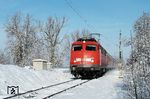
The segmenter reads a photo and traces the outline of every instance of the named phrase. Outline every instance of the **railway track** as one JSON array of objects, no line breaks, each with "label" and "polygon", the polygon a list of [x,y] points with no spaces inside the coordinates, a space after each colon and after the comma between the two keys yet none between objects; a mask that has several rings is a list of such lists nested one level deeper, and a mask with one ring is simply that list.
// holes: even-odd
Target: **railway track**
[{"label": "railway track", "polygon": [[43,99],[47,99],[59,94],[66,91],[76,87],[81,85],[89,81],[89,80],[82,82],[73,86],[70,87],[57,92],[49,95],[43,98]]},{"label": "railway track", "polygon": [[22,93],[16,94],[2,99],[8,99],[16,97],[27,94],[33,92],[47,88],[53,87],[59,85],[70,82],[75,80],[77,79],[73,79],[71,80],[70,80],[62,82],[55,84],[43,87],[33,90],[30,90]]},{"label": "railway track", "polygon": [[71,89],[81,85],[89,81],[90,80],[71,79],[73,80],[70,80],[63,82],[51,85],[44,87],[39,88],[34,90],[26,91],[28,92],[21,93],[11,96],[4,98],[2,99],[14,99],[18,98],[23,99],[46,99],[54,96],[59,94],[63,92]]}]

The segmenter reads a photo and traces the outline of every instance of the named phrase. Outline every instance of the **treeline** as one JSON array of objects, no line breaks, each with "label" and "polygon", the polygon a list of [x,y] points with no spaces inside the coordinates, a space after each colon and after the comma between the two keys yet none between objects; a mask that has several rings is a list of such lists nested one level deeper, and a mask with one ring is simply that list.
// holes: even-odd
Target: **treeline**
[{"label": "treeline", "polygon": [[4,51],[0,51],[0,63],[3,64],[14,64],[20,66],[25,66],[32,65],[32,61],[33,59],[37,59],[39,58],[47,60],[51,63],[53,67],[59,67],[70,64],[69,63],[70,51],[70,46],[72,41],[74,41],[81,36],[82,36],[89,33],[88,30],[84,30],[80,31],[78,30],[71,33],[62,34],[62,30],[64,27],[67,21],[65,17],[60,18],[56,17],[54,18],[49,16],[45,22],[38,20],[38,21],[32,17],[28,14],[24,15],[20,13],[17,13],[10,17],[9,17],[7,21],[4,26],[5,28],[5,33],[7,33],[7,37],[8,41],[7,46]]},{"label": "treeline", "polygon": [[125,69],[124,80],[127,86],[127,94],[130,98],[128,99],[149,99],[150,97],[150,15],[149,13],[145,13],[139,18],[138,18],[134,25],[134,30],[133,37],[131,37],[130,45],[131,47],[131,54],[129,60],[127,61],[127,65],[123,68]]}]

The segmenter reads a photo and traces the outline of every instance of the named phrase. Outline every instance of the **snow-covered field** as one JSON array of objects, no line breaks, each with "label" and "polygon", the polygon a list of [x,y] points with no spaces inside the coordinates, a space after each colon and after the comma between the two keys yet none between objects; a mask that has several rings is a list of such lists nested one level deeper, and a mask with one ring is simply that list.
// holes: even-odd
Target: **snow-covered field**
[{"label": "snow-covered field", "polygon": [[124,99],[126,98],[121,95],[122,80],[123,79],[119,78],[119,71],[116,70],[110,71],[104,75],[104,76],[97,79],[92,80],[87,83],[82,85],[82,86],[77,87],[69,91],[65,91],[67,92],[61,94],[57,96],[55,96],[51,99]]},{"label": "snow-covered field", "polygon": [[48,71],[43,70],[41,71],[36,71],[32,69],[25,68],[21,68],[17,66],[11,65],[0,65],[0,98],[8,96],[7,93],[7,86],[19,86],[19,92],[25,92],[32,89],[36,89],[45,86],[57,83],[69,80],[74,77],[71,74],[70,76],[69,69],[56,69]]},{"label": "snow-covered field", "polygon": [[[19,86],[19,89],[21,93],[32,89],[36,89],[45,86],[50,85],[61,82],[69,80],[74,77],[70,74],[69,69],[55,69],[48,71],[43,70],[41,71],[36,71],[32,69],[25,68],[21,68],[17,66],[11,65],[0,65],[0,98],[2,98],[8,96],[7,93],[7,86]],[[59,95],[53,97],[53,99],[95,99],[119,99],[123,98],[119,96],[119,94],[121,90],[122,83],[122,79],[119,78],[119,73],[117,70],[113,70],[106,73],[104,76],[97,79],[92,80],[85,84],[84,84],[81,86],[74,88]]]}]

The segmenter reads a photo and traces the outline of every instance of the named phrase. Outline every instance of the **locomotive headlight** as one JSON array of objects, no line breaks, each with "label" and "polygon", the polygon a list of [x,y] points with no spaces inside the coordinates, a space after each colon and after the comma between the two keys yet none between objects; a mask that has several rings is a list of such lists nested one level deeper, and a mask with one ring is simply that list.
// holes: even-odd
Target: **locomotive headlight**
[{"label": "locomotive headlight", "polygon": [[74,63],[78,61],[74,60]]},{"label": "locomotive headlight", "polygon": [[75,58],[74,62],[80,62],[81,60],[81,58]]},{"label": "locomotive headlight", "polygon": [[72,70],[75,70],[75,67],[73,67]]},{"label": "locomotive headlight", "polygon": [[91,70],[94,70],[94,68],[91,68]]}]

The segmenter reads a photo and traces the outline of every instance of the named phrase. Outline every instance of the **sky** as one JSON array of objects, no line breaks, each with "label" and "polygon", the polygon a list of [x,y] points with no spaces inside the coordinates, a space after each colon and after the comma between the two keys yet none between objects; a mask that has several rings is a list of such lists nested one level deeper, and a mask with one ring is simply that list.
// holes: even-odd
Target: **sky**
[{"label": "sky", "polygon": [[[119,33],[121,31],[123,39],[124,38],[129,38],[130,36],[130,31],[133,30],[133,26],[135,21],[144,13],[142,12],[146,12],[150,13],[150,1],[148,0],[0,0],[0,49],[4,49],[6,47],[7,43],[7,37],[5,31],[5,25],[7,22],[8,18],[15,14],[16,12],[20,12],[24,14],[29,14],[34,18],[38,20],[45,21],[49,16],[56,17],[66,17],[67,21],[63,30],[61,34],[63,36],[64,34],[68,34],[74,31],[83,29],[87,29],[91,31],[91,33],[99,33],[101,34],[101,38],[100,42],[109,53],[113,56],[118,56]],[[122,47],[124,55],[123,55],[126,59],[129,55],[130,50],[129,47]],[[70,6],[69,6],[67,2],[69,2],[73,8],[72,10]]]}]

